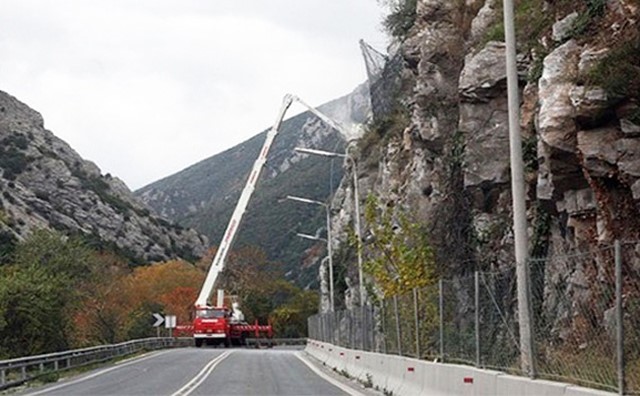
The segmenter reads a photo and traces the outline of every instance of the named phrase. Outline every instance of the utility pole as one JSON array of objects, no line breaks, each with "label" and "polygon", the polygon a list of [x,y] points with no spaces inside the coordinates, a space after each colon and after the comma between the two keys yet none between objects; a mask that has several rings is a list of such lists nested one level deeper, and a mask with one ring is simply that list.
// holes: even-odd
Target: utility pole
[{"label": "utility pole", "polygon": [[516,57],[516,44],[513,0],[503,0],[506,53],[506,63],[509,119],[510,153],[511,177],[514,226],[514,236],[517,284],[521,366],[521,370],[533,379],[536,375],[533,347],[532,316],[530,301],[530,287],[528,265],[525,189],[520,128],[520,109]]}]

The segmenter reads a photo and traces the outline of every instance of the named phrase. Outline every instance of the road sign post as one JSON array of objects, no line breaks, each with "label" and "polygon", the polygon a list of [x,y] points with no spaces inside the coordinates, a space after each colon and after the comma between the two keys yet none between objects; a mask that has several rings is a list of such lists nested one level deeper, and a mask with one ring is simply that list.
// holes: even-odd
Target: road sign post
[{"label": "road sign post", "polygon": [[165,328],[169,329],[169,336],[173,338],[173,329],[176,328],[176,316],[174,315],[166,315],[164,319],[165,319]]}]

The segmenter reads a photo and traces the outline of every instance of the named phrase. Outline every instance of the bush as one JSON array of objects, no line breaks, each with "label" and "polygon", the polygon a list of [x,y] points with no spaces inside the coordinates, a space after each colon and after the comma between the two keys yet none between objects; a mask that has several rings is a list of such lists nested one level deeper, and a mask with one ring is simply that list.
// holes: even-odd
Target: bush
[{"label": "bush", "polygon": [[612,49],[608,55],[588,73],[587,80],[588,84],[600,86],[606,91],[609,98],[615,102],[625,98],[640,100],[640,33],[636,33],[634,36],[616,48]]},{"label": "bush", "polygon": [[383,25],[386,31],[394,37],[402,39],[407,37],[408,33],[415,23],[416,17],[417,0],[396,0],[391,6],[391,13],[384,18]]}]

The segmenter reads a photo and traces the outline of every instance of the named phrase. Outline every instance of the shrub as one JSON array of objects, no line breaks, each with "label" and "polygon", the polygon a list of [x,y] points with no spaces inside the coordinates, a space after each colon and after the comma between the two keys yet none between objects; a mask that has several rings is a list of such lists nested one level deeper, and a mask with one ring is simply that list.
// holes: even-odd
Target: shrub
[{"label": "shrub", "polygon": [[604,58],[588,73],[587,80],[588,84],[600,86],[607,92],[608,97],[614,101],[618,101],[623,98],[640,99],[640,33],[636,33],[633,37],[610,51],[610,53]]},{"label": "shrub", "polygon": [[384,18],[383,25],[386,31],[394,37],[402,39],[406,38],[410,29],[415,25],[416,16],[417,0],[395,0],[391,6],[391,13]]}]

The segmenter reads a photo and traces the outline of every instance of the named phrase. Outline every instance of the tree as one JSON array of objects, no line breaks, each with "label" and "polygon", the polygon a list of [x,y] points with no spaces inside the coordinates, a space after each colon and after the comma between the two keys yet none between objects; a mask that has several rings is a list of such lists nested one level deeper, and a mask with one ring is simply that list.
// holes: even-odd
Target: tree
[{"label": "tree", "polygon": [[7,357],[13,357],[45,353],[65,349],[68,345],[66,336],[69,323],[67,319],[67,306],[69,298],[69,294],[64,285],[62,277],[51,274],[46,269],[36,265],[26,266],[14,266],[3,269],[0,278],[0,356]]},{"label": "tree", "polygon": [[11,356],[52,352],[69,347],[73,324],[70,313],[77,302],[81,285],[89,279],[96,263],[91,251],[79,239],[66,237],[54,231],[41,230],[35,232],[16,247],[9,262],[0,273],[0,316],[0,353]]},{"label": "tree", "polygon": [[365,219],[371,226],[372,239],[367,246],[368,258],[362,267],[373,276],[384,296],[390,296],[407,292],[417,287],[423,287],[433,283],[434,254],[427,240],[426,233],[418,223],[411,222],[406,214],[399,209],[381,207],[374,196],[369,195],[365,208]]}]

